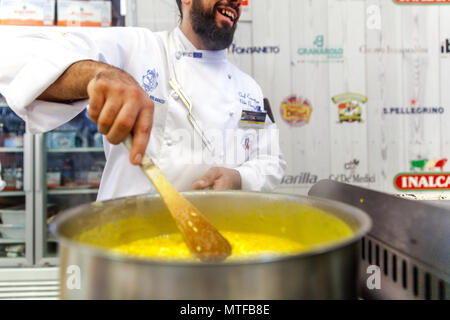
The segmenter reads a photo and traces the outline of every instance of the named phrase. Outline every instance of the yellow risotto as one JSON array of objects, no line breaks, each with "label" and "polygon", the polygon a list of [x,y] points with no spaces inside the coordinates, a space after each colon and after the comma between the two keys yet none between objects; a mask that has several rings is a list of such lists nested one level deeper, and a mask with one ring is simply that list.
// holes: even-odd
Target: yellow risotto
[{"label": "yellow risotto", "polygon": [[[329,245],[333,243],[350,237],[353,231],[346,223],[334,216],[326,213],[318,209],[289,203],[281,205],[276,203],[253,212],[249,211],[234,214],[227,212],[213,216],[211,222],[223,235],[230,243],[232,247],[232,254],[226,261],[246,260],[270,256],[290,255],[312,250],[323,245]],[[86,230],[75,237],[80,242],[114,251],[118,253],[143,258],[167,260],[200,261],[192,256],[170,215],[164,212],[148,216],[130,217],[109,222]]]},{"label": "yellow risotto", "polygon": [[[297,242],[284,238],[263,234],[235,232],[225,231],[221,233],[230,243],[232,247],[232,255],[226,260],[238,260],[255,258],[265,256],[289,254],[296,252],[305,251],[307,247]],[[185,260],[193,257],[192,256],[180,233],[174,233],[172,234],[138,240],[125,244],[117,246],[114,249],[122,253],[143,257],[159,258],[164,260],[181,259]]]}]

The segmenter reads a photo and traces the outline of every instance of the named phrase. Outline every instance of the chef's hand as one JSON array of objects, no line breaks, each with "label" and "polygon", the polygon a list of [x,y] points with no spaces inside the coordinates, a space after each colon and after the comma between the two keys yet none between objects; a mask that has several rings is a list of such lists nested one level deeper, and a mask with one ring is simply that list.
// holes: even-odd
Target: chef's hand
[{"label": "chef's hand", "polygon": [[89,98],[89,108],[88,113],[92,121],[98,124],[98,128],[99,132],[106,136],[107,140],[112,144],[116,145],[122,142],[129,133],[133,131],[133,143],[130,152],[130,161],[137,166],[140,163],[149,141],[152,126],[154,109],[154,103],[140,86],[130,75],[123,71],[113,67],[109,67],[100,72],[88,83],[87,90]]},{"label": "chef's hand", "polygon": [[241,177],[239,171],[232,169],[225,168],[221,167],[214,167],[209,169],[205,175],[194,182],[191,187],[192,190],[204,190],[208,189],[219,190],[241,190]]},{"label": "chef's hand", "polygon": [[46,101],[63,102],[85,99],[89,98],[90,106],[88,112],[92,121],[98,124],[99,132],[105,135],[108,141],[113,144],[120,144],[131,131],[134,133],[133,143],[130,153],[130,159],[133,164],[139,164],[148,144],[153,121],[154,103],[135,80],[127,73],[110,65],[90,60],[81,60],[68,67],[61,76],[42,93],[37,99]]}]

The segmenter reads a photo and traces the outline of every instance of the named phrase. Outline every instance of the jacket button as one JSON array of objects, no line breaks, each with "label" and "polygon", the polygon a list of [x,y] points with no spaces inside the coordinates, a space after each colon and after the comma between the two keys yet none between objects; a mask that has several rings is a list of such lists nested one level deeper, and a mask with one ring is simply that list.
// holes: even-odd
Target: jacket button
[{"label": "jacket button", "polygon": [[179,98],[179,96],[176,91],[172,91],[171,94],[171,95],[174,100],[178,100]]}]

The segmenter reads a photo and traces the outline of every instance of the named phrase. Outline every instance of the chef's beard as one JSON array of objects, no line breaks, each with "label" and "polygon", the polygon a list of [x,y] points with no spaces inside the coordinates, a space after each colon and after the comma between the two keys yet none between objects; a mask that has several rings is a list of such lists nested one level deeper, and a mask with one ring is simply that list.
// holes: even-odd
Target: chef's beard
[{"label": "chef's beard", "polygon": [[[234,35],[237,25],[237,21],[235,21],[232,27],[228,26],[218,26],[216,20],[216,9],[219,4],[224,5],[224,3],[217,2],[211,10],[205,9],[202,5],[202,0],[193,0],[193,3],[190,14],[193,30],[200,38],[204,46],[209,50],[222,50],[228,48],[232,43]],[[239,11],[235,8],[237,13]]]}]

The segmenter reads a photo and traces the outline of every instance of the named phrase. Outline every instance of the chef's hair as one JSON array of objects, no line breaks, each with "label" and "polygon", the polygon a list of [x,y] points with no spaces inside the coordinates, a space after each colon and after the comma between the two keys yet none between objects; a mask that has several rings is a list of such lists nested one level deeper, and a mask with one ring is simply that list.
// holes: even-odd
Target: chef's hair
[{"label": "chef's hair", "polygon": [[180,13],[180,16],[182,20],[183,14],[182,13],[181,0],[176,0]]}]

